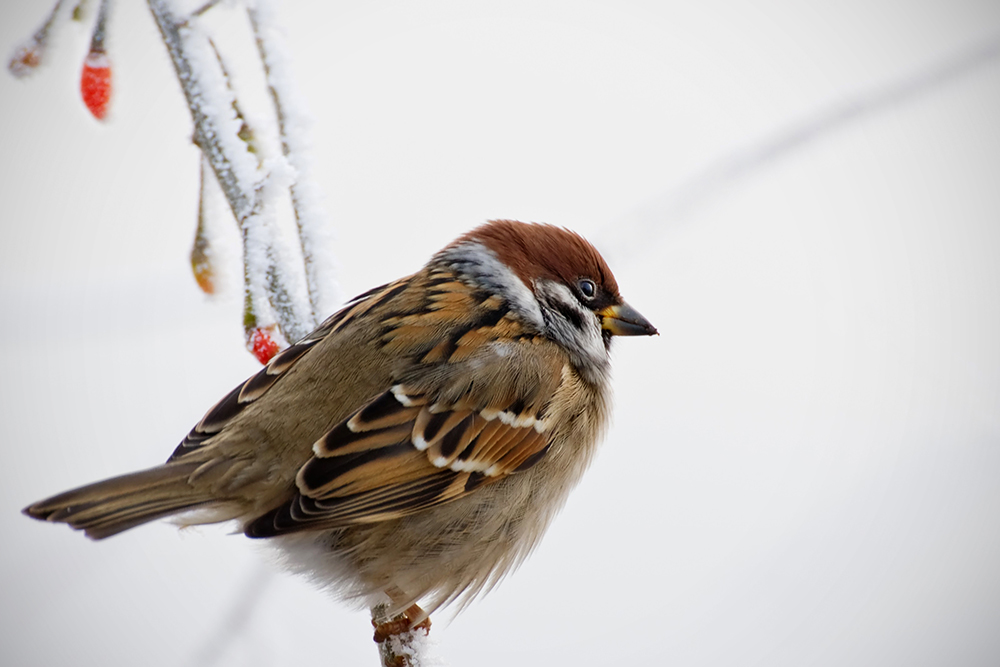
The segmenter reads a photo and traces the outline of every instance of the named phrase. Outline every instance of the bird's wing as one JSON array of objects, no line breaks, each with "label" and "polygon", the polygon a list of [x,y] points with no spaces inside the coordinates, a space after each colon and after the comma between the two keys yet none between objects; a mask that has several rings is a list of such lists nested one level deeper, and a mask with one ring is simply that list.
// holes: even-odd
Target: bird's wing
[{"label": "bird's wing", "polygon": [[525,332],[503,305],[486,299],[477,322],[468,322],[435,345],[420,338],[440,330],[422,319],[443,317],[449,306],[404,316],[382,339],[403,349],[422,349],[420,359],[398,371],[396,382],[325,434],[313,446],[314,456],[301,467],[296,477],[297,491],[289,501],[251,522],[246,528],[247,536],[264,537],[303,530],[382,521],[409,515],[458,498],[532,466],[545,455],[553,434],[553,414],[560,410],[560,388],[573,378],[565,354],[548,339]]},{"label": "bird's wing", "polygon": [[372,309],[388,302],[409,286],[414,276],[410,276],[373,289],[354,298],[346,306],[323,322],[315,331],[274,356],[264,368],[234,389],[209,410],[184,438],[169,457],[168,462],[177,460],[205,445],[207,441],[224,430],[233,419],[262,396],[287,374],[289,370],[320,342],[336,333],[354,319]]}]

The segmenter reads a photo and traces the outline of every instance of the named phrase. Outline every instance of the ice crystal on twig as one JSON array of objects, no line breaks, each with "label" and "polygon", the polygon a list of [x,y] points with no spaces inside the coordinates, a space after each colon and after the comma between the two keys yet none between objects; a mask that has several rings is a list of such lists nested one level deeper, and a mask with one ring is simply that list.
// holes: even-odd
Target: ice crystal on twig
[{"label": "ice crystal on twig", "polygon": [[318,321],[334,310],[338,302],[334,274],[334,262],[331,251],[330,227],[319,203],[319,192],[311,177],[308,129],[311,121],[302,110],[306,107],[293,86],[282,32],[276,27],[275,14],[269,0],[257,0],[248,4],[247,10],[266,77],[277,120],[283,155],[294,172],[294,180],[289,187],[306,274],[309,296],[314,316]]},{"label": "ice crystal on twig", "polygon": [[33,74],[44,61],[49,43],[51,29],[60,13],[64,0],[58,0],[42,25],[36,30],[34,34],[17,47],[8,64],[8,68],[12,75],[18,78],[23,78]]},{"label": "ice crystal on twig", "polygon": [[[390,635],[377,643],[380,660],[382,667],[443,667],[445,664],[437,654],[435,648],[435,643],[429,638],[429,629],[425,627],[417,627],[410,630]],[[396,621],[399,617],[394,619],[389,616],[387,604],[378,604],[371,608],[372,625],[377,628],[382,625]]]},{"label": "ice crystal on twig", "polygon": [[284,168],[285,161],[268,160],[256,141],[256,135],[241,110],[220,54],[192,19],[178,20],[164,0],[150,0],[149,4],[168,49],[190,108],[195,127],[194,139],[205,155],[227,199],[240,228],[243,241],[245,294],[244,323],[248,347],[258,356],[260,332],[267,332],[270,341],[297,340],[308,333],[317,323],[305,284],[304,270],[297,269],[276,221],[275,201],[289,186],[289,170]]}]

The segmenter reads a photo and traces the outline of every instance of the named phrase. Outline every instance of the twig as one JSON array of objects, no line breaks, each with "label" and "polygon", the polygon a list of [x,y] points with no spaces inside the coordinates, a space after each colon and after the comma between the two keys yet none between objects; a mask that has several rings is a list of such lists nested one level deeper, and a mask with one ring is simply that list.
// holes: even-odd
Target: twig
[{"label": "twig", "polygon": [[[275,223],[273,207],[268,205],[267,187],[277,185],[261,174],[262,160],[252,151],[252,134],[239,111],[234,94],[216,53],[207,37],[198,33],[192,25],[176,20],[165,0],[147,0],[166,45],[191,112],[194,125],[194,140],[208,160],[239,224],[244,244],[245,290],[244,325],[249,335],[257,331],[272,329],[279,321],[281,331],[287,339],[296,340],[307,334],[314,326],[313,316],[293,295],[287,284],[292,275],[285,263],[279,261],[273,228]],[[218,67],[206,66],[209,61],[217,63]]]},{"label": "twig", "polygon": [[[283,235],[277,233],[277,222],[274,207],[280,191],[285,185],[276,179],[273,170],[265,170],[264,150],[241,108],[232,85],[229,73],[221,54],[211,39],[206,37],[232,99],[231,108],[241,126],[236,136],[246,144],[247,151],[256,158],[258,170],[264,170],[268,175],[258,188],[260,210],[243,228],[252,224],[257,227],[258,242],[264,246],[266,253],[266,263],[263,268],[266,273],[266,285],[269,303],[274,309],[285,337],[294,341],[302,338],[317,326],[315,313],[307,298],[297,299],[292,296],[288,283],[297,281],[305,273],[289,268],[297,265],[289,260],[289,250],[286,246]],[[249,338],[255,335],[260,327],[256,326],[251,309],[254,304],[248,299],[245,314],[245,328]],[[253,277],[262,267],[245,262],[245,283],[248,287],[254,284]],[[244,253],[246,257],[248,244],[254,244],[254,238],[244,234]]]},{"label": "twig", "polygon": [[[430,647],[428,636],[429,628],[425,626],[417,626],[410,630],[392,634],[377,643],[382,667],[431,667],[443,664]],[[396,622],[402,621],[408,624],[410,620],[405,615],[393,618],[388,615],[388,604],[377,604],[371,608],[372,624],[375,628]]]},{"label": "twig", "polygon": [[216,286],[216,269],[215,264],[212,260],[212,250],[208,228],[211,223],[207,210],[208,186],[208,176],[206,168],[206,160],[203,156],[199,163],[199,196],[198,219],[195,237],[189,257],[193,274],[198,285],[207,294],[214,294]]},{"label": "twig", "polygon": [[[239,127],[222,128],[218,126],[217,109],[209,108],[204,94],[214,83],[216,91],[226,90],[228,94],[227,107],[233,103],[232,94],[222,79],[206,83],[201,79],[207,72],[195,72],[190,59],[190,46],[182,35],[182,31],[190,30],[185,24],[176,21],[164,0],[149,0],[149,5],[174,66],[194,121],[195,141],[209,160],[237,220],[242,224],[257,211],[260,205],[257,190],[260,180],[254,175],[257,165],[244,146],[243,151],[235,150],[231,142],[224,148],[221,141],[224,136],[236,136]],[[239,124],[234,116],[229,124]]]},{"label": "twig", "polygon": [[17,47],[8,64],[8,68],[12,75],[18,78],[23,78],[33,73],[44,60],[47,50],[51,28],[59,14],[64,0],[58,0],[44,22],[31,37]]},{"label": "twig", "polygon": [[194,654],[191,663],[205,667],[217,664],[224,654],[229,645],[226,639],[230,640],[238,638],[243,634],[274,579],[274,575],[269,568],[257,565],[238,588],[239,593],[224,615],[219,618],[213,631],[207,633],[200,647]]},{"label": "twig", "polygon": [[189,14],[192,17],[197,17],[202,15],[206,12],[214,7],[219,4],[220,0],[209,0]]},{"label": "twig", "polygon": [[333,273],[333,259],[328,250],[330,228],[319,204],[319,196],[311,178],[308,152],[311,142],[306,135],[306,128],[309,122],[301,111],[304,107],[291,85],[290,68],[284,56],[286,50],[279,30],[274,27],[274,12],[268,0],[251,0],[246,7],[277,119],[283,155],[294,172],[294,180],[289,188],[306,274],[308,291],[314,319],[320,320],[332,312],[338,302]]},{"label": "twig", "polygon": [[101,0],[99,6],[98,13],[91,39],[90,52],[106,53],[105,41],[106,37],[106,28],[108,19],[108,15],[110,11],[109,0]]}]

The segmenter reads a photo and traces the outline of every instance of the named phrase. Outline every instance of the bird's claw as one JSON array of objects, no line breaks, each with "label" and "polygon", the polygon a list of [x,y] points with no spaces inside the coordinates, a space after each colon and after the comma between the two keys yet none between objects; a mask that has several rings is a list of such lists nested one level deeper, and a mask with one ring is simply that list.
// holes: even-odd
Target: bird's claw
[{"label": "bird's claw", "polygon": [[[428,635],[431,625],[430,617],[415,603],[401,614],[383,623],[378,623],[372,619],[372,624],[375,629],[373,639],[376,643],[382,643],[390,637],[419,629],[424,630]],[[422,617],[421,621],[414,624],[413,620]]]}]

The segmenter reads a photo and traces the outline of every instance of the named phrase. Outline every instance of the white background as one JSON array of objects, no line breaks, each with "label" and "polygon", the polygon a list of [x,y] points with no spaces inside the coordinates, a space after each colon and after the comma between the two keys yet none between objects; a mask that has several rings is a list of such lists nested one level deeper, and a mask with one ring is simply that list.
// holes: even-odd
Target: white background
[{"label": "white background", "polygon": [[[507,217],[566,225],[606,246],[625,297],[661,329],[659,338],[619,340],[615,353],[616,420],[601,454],[534,556],[498,589],[449,624],[443,615],[433,629],[443,656],[452,665],[997,665],[1000,661],[1000,58],[995,57],[826,130],[733,178],[699,181],[697,175],[861,95],[865,99],[1000,36],[1000,8],[992,2],[775,2],[576,2],[290,2],[282,9],[299,85],[314,117],[316,171],[334,228],[343,297],[415,270],[451,238],[488,218]],[[88,29],[62,25],[48,66],[27,82],[0,75],[0,346],[4,352],[0,397],[0,661],[5,665],[375,665],[368,618],[268,565],[268,549],[212,526],[179,533],[167,523],[147,526],[102,543],[22,517],[20,507],[65,488],[161,462],[209,405],[258,366],[242,348],[238,279],[224,298],[209,300],[197,291],[186,264],[197,208],[198,153],[190,142],[190,117],[146,5],[120,0],[109,31],[116,90],[112,118],[103,126],[87,114],[76,90]],[[45,3],[5,3],[0,11],[0,50],[8,53],[43,20]],[[669,198],[693,192],[685,208]]]}]

